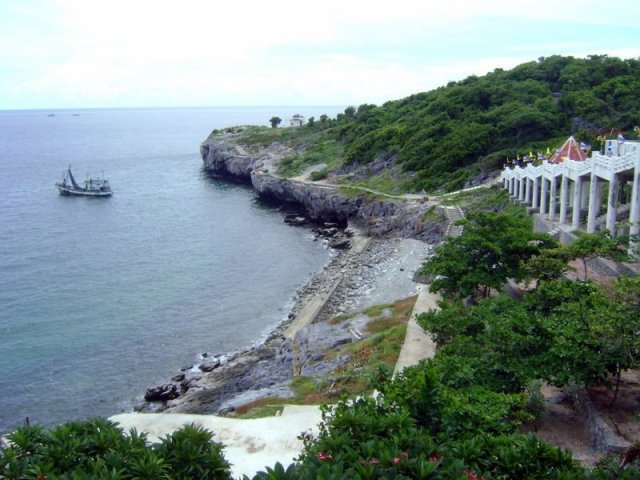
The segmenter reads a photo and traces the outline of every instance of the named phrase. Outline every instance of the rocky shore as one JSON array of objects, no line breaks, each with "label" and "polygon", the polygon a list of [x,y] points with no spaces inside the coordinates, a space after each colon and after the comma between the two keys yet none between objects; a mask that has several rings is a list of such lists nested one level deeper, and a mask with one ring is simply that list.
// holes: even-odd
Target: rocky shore
[{"label": "rocky shore", "polygon": [[[276,328],[262,344],[230,355],[205,353],[200,364],[186,366],[168,382],[148,389],[144,401],[135,407],[136,411],[233,415],[236,408],[266,397],[290,398],[294,395],[289,385],[295,375],[318,376],[330,373],[348,359],[339,357],[324,361],[326,352],[340,345],[361,339],[366,316],[355,314],[369,306],[391,302],[415,294],[418,288],[413,275],[432,248],[444,235],[444,225],[424,221],[425,213],[431,206],[425,202],[373,197],[369,195],[345,196],[336,186],[278,177],[275,172],[279,159],[289,152],[287,147],[276,143],[249,154],[231,133],[209,140],[200,147],[205,169],[213,174],[227,176],[249,182],[261,196],[280,203],[296,205],[305,214],[289,214],[283,219],[287,224],[298,225],[313,222],[320,225],[315,233],[336,250],[336,255],[327,266],[298,291],[287,321]],[[329,319],[348,312],[350,319],[333,324]]]},{"label": "rocky shore", "polygon": [[[192,413],[206,414],[232,415],[236,408],[265,397],[288,398],[294,396],[289,384],[295,375],[318,376],[331,372],[348,359],[339,357],[327,361],[323,360],[326,352],[336,346],[359,340],[366,317],[358,315],[334,325],[327,321],[342,313],[359,311],[369,306],[386,303],[415,294],[417,290],[413,275],[422,261],[430,252],[431,246],[419,240],[391,238],[366,239],[366,247],[361,252],[354,249],[340,250],[324,270],[315,275],[298,293],[287,320],[277,327],[262,344],[227,356],[205,353],[200,364],[186,366],[172,378],[171,382],[148,389],[143,403],[136,406],[135,410],[141,412]],[[299,318],[307,304],[323,294],[328,298],[313,319]],[[297,321],[310,322],[292,336],[288,335],[289,327]]]}]

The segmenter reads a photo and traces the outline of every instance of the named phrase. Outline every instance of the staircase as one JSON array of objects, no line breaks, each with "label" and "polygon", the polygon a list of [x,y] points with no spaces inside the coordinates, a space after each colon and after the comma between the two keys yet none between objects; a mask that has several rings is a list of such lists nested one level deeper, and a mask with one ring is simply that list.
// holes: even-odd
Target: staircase
[{"label": "staircase", "polygon": [[464,214],[461,208],[457,206],[448,206],[444,208],[444,212],[447,218],[448,223],[446,231],[444,236],[451,237],[456,237],[461,235],[463,231],[463,227],[459,225],[456,225],[456,222],[464,218]]}]

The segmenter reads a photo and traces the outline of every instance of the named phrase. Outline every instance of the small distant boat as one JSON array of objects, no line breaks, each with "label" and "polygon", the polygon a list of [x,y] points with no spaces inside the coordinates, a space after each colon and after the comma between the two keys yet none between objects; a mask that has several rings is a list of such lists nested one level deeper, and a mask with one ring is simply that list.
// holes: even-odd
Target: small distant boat
[{"label": "small distant boat", "polygon": [[101,178],[88,178],[84,180],[84,187],[80,186],[76,181],[69,167],[65,173],[61,182],[55,184],[61,195],[70,195],[85,196],[104,197],[111,196],[113,193],[109,184],[108,180]]}]

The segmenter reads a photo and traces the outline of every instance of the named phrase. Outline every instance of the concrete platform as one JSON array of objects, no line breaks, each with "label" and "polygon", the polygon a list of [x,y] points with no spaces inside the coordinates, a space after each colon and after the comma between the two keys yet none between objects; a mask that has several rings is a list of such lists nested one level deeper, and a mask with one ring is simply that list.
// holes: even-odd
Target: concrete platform
[{"label": "concrete platform", "polygon": [[150,441],[155,442],[185,425],[192,424],[206,428],[216,434],[213,439],[224,444],[224,455],[232,465],[232,474],[234,478],[240,478],[245,474],[250,477],[267,466],[273,467],[277,461],[286,467],[299,455],[303,447],[302,442],[296,438],[302,433],[308,431],[314,434],[318,434],[318,425],[321,420],[321,413],[318,406],[291,406],[285,407],[280,416],[252,419],[238,419],[208,415],[172,414],[144,414],[130,413],[117,415],[109,418],[127,431],[131,428],[146,432]]}]

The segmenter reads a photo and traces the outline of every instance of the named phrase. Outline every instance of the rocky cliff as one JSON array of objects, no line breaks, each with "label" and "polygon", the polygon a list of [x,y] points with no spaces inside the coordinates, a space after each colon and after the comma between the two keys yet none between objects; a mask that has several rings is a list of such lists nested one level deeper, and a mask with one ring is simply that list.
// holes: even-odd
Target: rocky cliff
[{"label": "rocky cliff", "polygon": [[443,233],[442,225],[424,222],[423,218],[430,205],[425,202],[412,201],[388,198],[364,192],[356,196],[344,195],[338,186],[321,183],[284,178],[275,174],[279,159],[292,152],[290,148],[278,143],[248,153],[244,147],[238,144],[239,139],[232,134],[226,134],[208,139],[200,148],[205,170],[215,175],[230,176],[250,183],[260,196],[280,202],[296,204],[304,209],[312,220],[319,222],[339,222],[344,224],[348,221],[370,235],[377,236],[391,233],[396,236],[417,238],[433,243],[439,241]]}]

